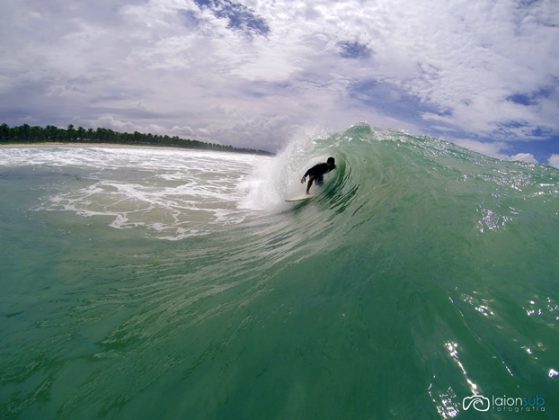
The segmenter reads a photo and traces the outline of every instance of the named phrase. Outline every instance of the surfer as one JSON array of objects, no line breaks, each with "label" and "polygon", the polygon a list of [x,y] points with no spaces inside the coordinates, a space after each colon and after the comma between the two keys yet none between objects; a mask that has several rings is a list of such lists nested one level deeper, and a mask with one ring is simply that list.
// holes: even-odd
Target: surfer
[{"label": "surfer", "polygon": [[307,170],[301,180],[302,185],[304,183],[307,176],[310,176],[307,184],[306,195],[310,194],[309,190],[313,184],[314,180],[320,187],[323,183],[323,175],[331,171],[336,168],[335,164],[335,160],[333,157],[329,157],[325,163],[320,163]]}]

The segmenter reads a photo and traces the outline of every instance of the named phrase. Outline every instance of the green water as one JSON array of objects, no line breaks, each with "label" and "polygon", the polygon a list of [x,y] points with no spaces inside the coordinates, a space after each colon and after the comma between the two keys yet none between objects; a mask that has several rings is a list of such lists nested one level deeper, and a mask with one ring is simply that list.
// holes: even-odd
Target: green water
[{"label": "green water", "polygon": [[[84,166],[68,160],[68,151],[53,151],[47,160],[30,164],[7,152],[0,159],[0,290],[0,418],[376,419],[487,418],[558,418],[559,323],[559,172],[553,168],[493,160],[439,141],[361,127],[308,144],[295,155],[288,152],[263,163],[269,167],[276,160],[289,169],[321,157],[335,154],[339,166],[313,200],[299,204],[238,209],[227,197],[243,195],[232,188],[266,158],[238,159],[212,179],[214,156],[193,156],[186,166],[172,169],[205,185],[204,196],[188,190],[192,197],[180,202],[177,188],[186,183],[168,173],[168,157],[151,157],[149,167],[136,167],[146,157],[122,156],[108,169],[106,156],[83,149],[94,164]],[[463,398],[473,395],[542,398],[546,403],[536,412],[504,412],[494,405],[485,414],[462,406]],[[204,159],[204,169],[193,175],[188,166]],[[287,182],[280,175],[264,188],[273,196],[272,186]],[[132,193],[121,193],[117,186],[136,186]],[[216,168],[228,159],[220,155]]]}]

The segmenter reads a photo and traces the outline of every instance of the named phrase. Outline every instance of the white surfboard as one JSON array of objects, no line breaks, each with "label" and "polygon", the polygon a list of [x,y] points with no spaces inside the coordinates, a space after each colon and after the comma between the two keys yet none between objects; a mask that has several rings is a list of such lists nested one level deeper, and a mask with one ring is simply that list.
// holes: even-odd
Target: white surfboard
[{"label": "white surfboard", "polygon": [[296,196],[285,199],[286,202],[296,202],[308,200],[314,196],[313,194],[304,194],[302,195]]}]

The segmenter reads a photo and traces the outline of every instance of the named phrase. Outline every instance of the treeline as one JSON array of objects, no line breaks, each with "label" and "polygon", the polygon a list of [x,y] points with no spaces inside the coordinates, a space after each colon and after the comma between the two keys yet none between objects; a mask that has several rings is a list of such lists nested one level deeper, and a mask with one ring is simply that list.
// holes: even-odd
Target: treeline
[{"label": "treeline", "polygon": [[245,148],[240,148],[188,139],[183,139],[177,136],[158,135],[142,133],[135,131],[133,133],[119,132],[104,128],[88,129],[81,127],[76,128],[71,124],[65,129],[49,125],[43,127],[24,124],[20,126],[10,127],[5,123],[0,125],[0,143],[36,143],[45,142],[80,143],[101,143],[131,145],[141,145],[190,148],[245,153],[262,154],[269,155],[270,153],[265,151]]}]

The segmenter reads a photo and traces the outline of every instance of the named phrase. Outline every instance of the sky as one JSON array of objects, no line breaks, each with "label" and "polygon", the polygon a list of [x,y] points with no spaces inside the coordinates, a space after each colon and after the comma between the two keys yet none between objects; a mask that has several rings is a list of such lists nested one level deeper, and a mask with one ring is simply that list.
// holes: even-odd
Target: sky
[{"label": "sky", "polygon": [[421,135],[431,135],[495,157],[559,165],[559,1],[555,0],[312,0],[71,0],[21,0],[0,2],[0,123],[18,124],[98,127],[172,135],[277,151],[296,135],[342,131],[359,122]]}]

